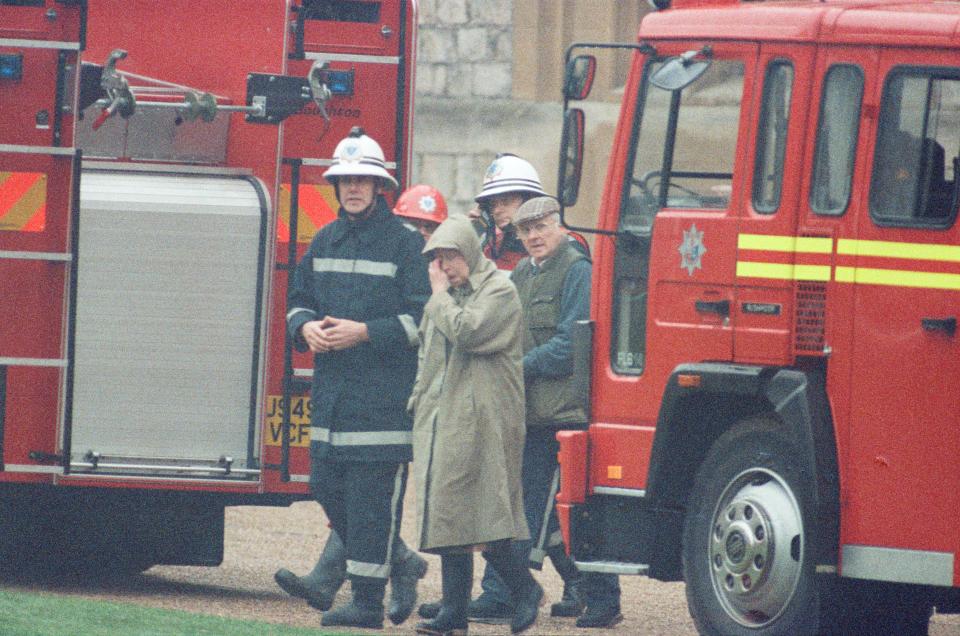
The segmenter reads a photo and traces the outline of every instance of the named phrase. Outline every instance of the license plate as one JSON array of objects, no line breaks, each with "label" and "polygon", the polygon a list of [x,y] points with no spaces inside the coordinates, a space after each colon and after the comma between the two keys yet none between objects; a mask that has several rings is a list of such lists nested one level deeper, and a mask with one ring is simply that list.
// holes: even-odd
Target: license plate
[{"label": "license plate", "polygon": [[[310,415],[312,404],[309,398],[305,396],[295,396],[291,398],[289,438],[291,447],[308,447],[310,442]],[[266,427],[267,438],[265,443],[269,446],[282,446],[282,431],[284,400],[283,396],[277,395],[270,395],[267,402]]]}]

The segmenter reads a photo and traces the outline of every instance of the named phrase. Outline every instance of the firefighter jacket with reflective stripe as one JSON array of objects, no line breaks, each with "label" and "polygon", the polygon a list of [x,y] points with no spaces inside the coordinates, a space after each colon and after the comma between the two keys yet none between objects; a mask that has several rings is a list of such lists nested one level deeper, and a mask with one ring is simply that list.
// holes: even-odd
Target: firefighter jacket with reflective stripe
[{"label": "firefighter jacket with reflective stripe", "polygon": [[300,329],[306,322],[330,316],[366,323],[370,340],[346,350],[315,354],[311,399],[311,456],[331,460],[410,462],[411,458],[412,422],[405,408],[416,375],[418,338],[417,330],[424,306],[430,294],[426,260],[421,256],[423,238],[391,213],[382,197],[378,197],[374,210],[363,220],[351,222],[341,208],[338,219],[320,230],[295,270],[288,295],[287,325],[298,351],[308,350]]},{"label": "firefighter jacket with reflective stripe", "polygon": [[562,241],[556,252],[539,266],[533,265],[530,258],[524,258],[512,272],[511,277],[518,290],[523,310],[525,323],[523,364],[526,392],[526,426],[564,425],[569,426],[586,422],[586,414],[576,398],[573,386],[573,366],[570,332],[574,321],[589,318],[590,264],[573,240]]}]

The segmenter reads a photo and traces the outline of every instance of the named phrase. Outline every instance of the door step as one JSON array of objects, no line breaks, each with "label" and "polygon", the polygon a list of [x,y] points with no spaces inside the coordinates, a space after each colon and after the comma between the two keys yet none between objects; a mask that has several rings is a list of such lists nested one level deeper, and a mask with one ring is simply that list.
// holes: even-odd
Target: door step
[{"label": "door step", "polygon": [[622,575],[646,575],[650,569],[648,564],[618,562],[612,561],[575,561],[576,568],[582,572],[587,572],[608,573]]}]

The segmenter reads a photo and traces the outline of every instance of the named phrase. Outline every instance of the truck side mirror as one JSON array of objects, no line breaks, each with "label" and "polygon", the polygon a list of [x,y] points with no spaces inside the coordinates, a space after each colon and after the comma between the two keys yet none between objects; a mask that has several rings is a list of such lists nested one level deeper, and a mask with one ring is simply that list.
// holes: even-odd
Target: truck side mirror
[{"label": "truck side mirror", "polygon": [[569,207],[575,204],[578,196],[584,150],[583,146],[585,119],[584,112],[580,109],[575,108],[565,111],[562,132],[559,167],[558,184],[558,197],[562,206]]},{"label": "truck side mirror", "polygon": [[568,61],[565,72],[563,91],[566,100],[584,100],[589,94],[594,80],[597,62],[595,57],[591,55],[579,55]]},{"label": "truck side mirror", "polygon": [[[655,72],[650,77],[649,82],[655,86],[667,91],[673,91],[680,90],[690,85],[704,73],[710,66],[711,62],[709,58],[712,53],[706,46],[703,50],[688,51],[679,56],[674,57],[668,60]],[[707,59],[695,60],[698,55],[706,56]]]}]

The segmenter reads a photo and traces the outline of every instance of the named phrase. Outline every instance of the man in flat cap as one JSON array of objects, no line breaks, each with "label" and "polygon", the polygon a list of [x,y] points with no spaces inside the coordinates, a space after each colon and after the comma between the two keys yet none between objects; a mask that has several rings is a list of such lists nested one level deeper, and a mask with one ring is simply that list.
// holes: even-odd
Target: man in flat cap
[{"label": "man in flat cap", "polygon": [[[530,199],[521,205],[513,220],[528,255],[519,262],[510,276],[519,292],[525,322],[523,367],[526,396],[526,436],[522,475],[526,514],[532,540],[526,543],[516,542],[517,549],[528,551],[532,567],[538,567],[546,554],[563,549],[554,503],[559,477],[557,432],[566,429],[585,429],[588,419],[575,394],[573,384],[573,364],[570,334],[575,321],[589,319],[590,309],[591,266],[587,256],[575,247],[560,222],[558,202],[553,198],[544,196]],[[609,628],[621,621],[619,581],[614,574],[582,573],[577,584],[577,595],[586,605],[586,610],[577,620],[577,627]]]}]

